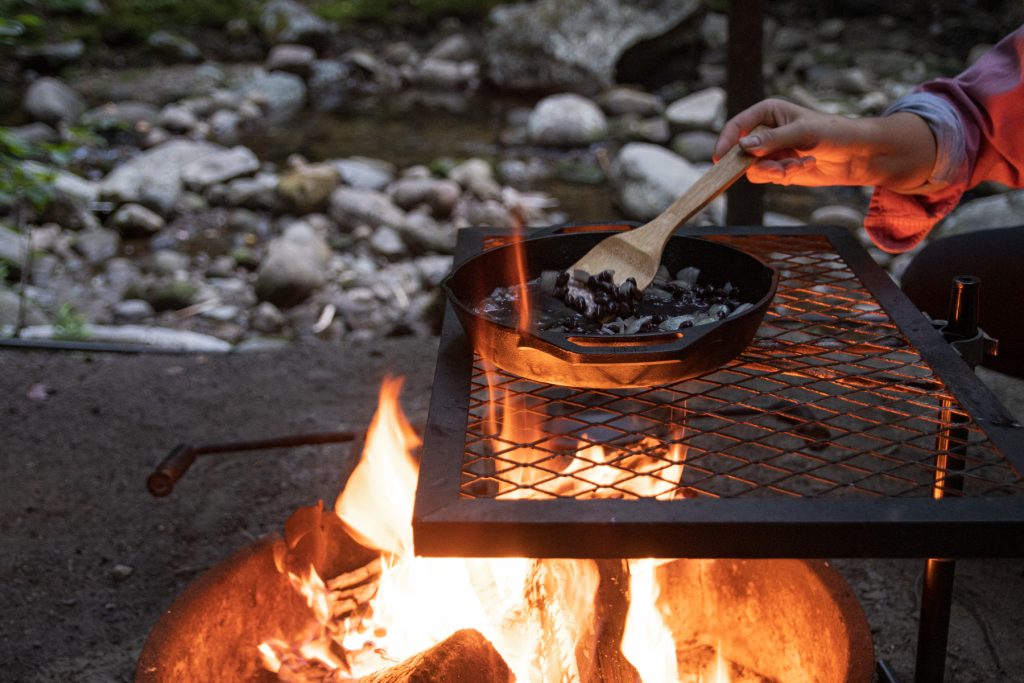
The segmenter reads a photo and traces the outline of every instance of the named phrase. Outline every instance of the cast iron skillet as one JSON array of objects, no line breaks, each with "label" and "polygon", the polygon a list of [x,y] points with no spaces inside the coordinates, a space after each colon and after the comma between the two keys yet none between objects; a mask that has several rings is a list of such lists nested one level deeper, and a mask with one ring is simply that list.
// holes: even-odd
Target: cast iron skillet
[{"label": "cast iron skillet", "polygon": [[[630,335],[577,335],[551,331],[521,331],[478,314],[473,309],[496,288],[517,282],[513,245],[486,250],[457,266],[441,285],[476,351],[496,366],[517,376],[557,385],[586,388],[617,388],[650,386],[677,382],[709,372],[728,362],[745,349],[756,332],[775,293],[778,279],[777,271],[741,250],[703,239],[675,235],[669,240],[661,261],[672,272],[693,265],[701,270],[698,283],[721,286],[728,282],[740,288],[740,299],[753,305],[744,312],[721,321],[674,332],[659,332]],[[602,239],[609,229],[626,229],[632,226],[620,224],[603,226],[558,226],[540,231],[523,243],[528,280],[544,271],[565,269]]]}]

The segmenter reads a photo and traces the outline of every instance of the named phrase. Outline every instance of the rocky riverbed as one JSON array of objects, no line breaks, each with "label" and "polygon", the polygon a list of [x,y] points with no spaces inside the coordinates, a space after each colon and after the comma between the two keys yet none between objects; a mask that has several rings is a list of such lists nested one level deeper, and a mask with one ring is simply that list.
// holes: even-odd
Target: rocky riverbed
[{"label": "rocky riverbed", "polygon": [[[726,18],[698,3],[538,2],[531,12],[514,5],[496,7],[485,27],[446,21],[424,36],[356,38],[290,0],[267,3],[258,25],[232,21],[222,37],[264,55],[262,63],[217,61],[185,38],[165,30],[151,36],[146,49],[173,63],[142,68],[81,68],[81,45],[48,45],[18,52],[15,62],[22,115],[8,114],[9,135],[30,145],[76,139],[64,165],[51,167],[56,196],[44,210],[17,215],[12,206],[0,207],[0,336],[83,339],[211,351],[262,348],[310,337],[334,340],[434,334],[441,310],[437,285],[449,269],[457,229],[474,225],[507,226],[621,218],[645,220],[659,213],[706,168],[725,113]],[[941,46],[945,24],[930,25],[923,45],[920,28],[888,15],[788,22],[771,17],[765,26],[767,91],[818,109],[848,115],[874,115],[925,78],[958,72],[964,60]],[[859,230],[868,196],[862,189],[771,189],[766,224],[823,223]],[[987,186],[934,234],[1017,223],[1024,195]],[[898,278],[910,255],[891,256],[872,248],[872,254]],[[716,201],[697,220],[720,223],[724,206]],[[699,57],[670,68],[673,53]],[[51,159],[41,154],[31,168],[45,170]],[[991,36],[980,31],[973,58]],[[670,54],[653,49],[673,39]],[[82,142],[80,127],[94,134]]]}]

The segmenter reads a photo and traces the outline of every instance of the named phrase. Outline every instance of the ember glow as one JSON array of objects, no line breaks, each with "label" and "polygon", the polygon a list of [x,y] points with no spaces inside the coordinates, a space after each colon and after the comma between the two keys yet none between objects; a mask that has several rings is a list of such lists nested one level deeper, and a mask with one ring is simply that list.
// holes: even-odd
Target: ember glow
[{"label": "ember glow", "polygon": [[[330,581],[325,582],[313,570],[288,577],[311,609],[311,634],[305,642],[291,644],[269,639],[258,647],[265,666],[285,681],[353,681],[411,657],[441,642],[459,629],[475,629],[488,638],[521,683],[556,683],[594,679],[596,668],[596,596],[602,578],[596,562],[589,560],[418,558],[412,554],[412,509],[419,466],[413,452],[421,442],[402,413],[397,399],[402,380],[386,379],[361,459],[333,508],[346,527],[363,545],[380,551],[388,563],[368,607],[339,623]],[[581,442],[578,457],[546,464],[543,471],[558,473],[546,488],[537,478],[536,460],[552,456],[521,445],[535,443],[541,436],[540,424],[528,408],[505,396],[495,438],[494,449],[507,464],[500,478],[508,483],[498,494],[506,498],[569,495],[583,497],[664,496],[677,487],[686,450],[672,446],[669,458],[649,458]],[[670,683],[686,680],[726,681],[723,666],[681,679],[677,671],[677,648],[659,610],[655,560],[630,561],[629,572],[630,602],[621,652],[647,683]],[[320,673],[304,675],[311,665]]]}]

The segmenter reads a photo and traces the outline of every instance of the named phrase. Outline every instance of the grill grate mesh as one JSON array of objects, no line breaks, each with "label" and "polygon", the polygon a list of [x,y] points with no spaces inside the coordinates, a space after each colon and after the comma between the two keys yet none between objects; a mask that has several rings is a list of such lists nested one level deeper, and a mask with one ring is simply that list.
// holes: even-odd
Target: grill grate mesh
[{"label": "grill grate mesh", "polygon": [[[490,368],[476,356],[470,386],[469,414],[459,496],[465,499],[752,497],[932,497],[937,477],[962,476],[965,496],[997,496],[1024,492],[1024,483],[823,235],[792,235],[716,236],[712,238],[755,254],[780,271],[779,291],[754,342],[739,358],[713,373],[673,385],[641,389],[582,390],[533,382]],[[937,461],[964,466],[953,474]],[[497,246],[503,238],[491,238],[484,247]]]}]

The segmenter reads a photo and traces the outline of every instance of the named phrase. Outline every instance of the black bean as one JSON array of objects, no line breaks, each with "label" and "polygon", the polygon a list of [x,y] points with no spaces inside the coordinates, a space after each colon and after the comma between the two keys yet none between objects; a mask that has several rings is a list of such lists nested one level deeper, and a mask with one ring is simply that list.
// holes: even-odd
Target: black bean
[{"label": "black bean", "polygon": [[611,283],[614,275],[614,271],[610,269],[607,269],[598,274],[598,279],[601,281]]},{"label": "black bean", "polygon": [[556,279],[555,284],[557,288],[563,288],[567,287],[570,277],[569,271],[564,271],[558,274]]}]

